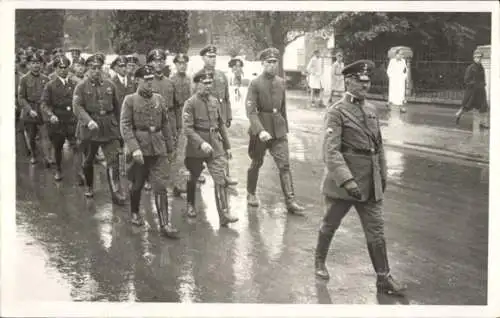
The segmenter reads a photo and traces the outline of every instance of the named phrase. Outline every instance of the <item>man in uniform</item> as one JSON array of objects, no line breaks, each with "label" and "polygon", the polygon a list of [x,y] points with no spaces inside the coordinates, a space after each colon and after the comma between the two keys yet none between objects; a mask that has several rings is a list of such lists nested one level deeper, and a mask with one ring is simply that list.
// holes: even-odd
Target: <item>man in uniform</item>
[{"label": "man in uniform", "polygon": [[79,83],[84,80],[86,72],[85,59],[81,57],[77,59],[72,61],[72,71],[70,74],[71,79],[76,82]]},{"label": "man in uniform", "polygon": [[173,191],[175,196],[179,196],[181,193],[186,192],[185,185],[185,168],[184,164],[185,136],[182,130],[182,113],[185,102],[188,99],[192,96],[191,87],[191,79],[186,73],[189,58],[185,53],[180,53],[175,56],[173,61],[176,67],[177,71],[173,76],[172,79],[174,86],[174,111],[176,126],[176,158],[172,171],[174,171],[175,175],[173,175]]},{"label": "man in uniform", "polygon": [[53,48],[51,56],[50,61],[46,66],[46,71],[48,75],[51,80],[58,76],[56,74],[54,71],[55,71],[55,69],[53,65],[53,60],[54,60],[56,56],[63,55],[64,55],[64,51],[60,48]]},{"label": "man in uniform", "polygon": [[86,144],[87,149],[83,169],[87,190],[84,196],[93,198],[94,160],[100,146],[102,147],[107,163],[106,169],[109,186],[113,202],[120,205],[124,204],[125,199],[119,190],[120,174],[119,175],[118,153],[120,149],[119,110],[118,99],[115,86],[111,81],[103,79],[101,73],[104,60],[100,54],[90,56],[85,63],[89,69],[89,76],[75,87],[73,99],[73,109],[79,121],[79,130],[76,135]]},{"label": "man in uniform", "polygon": [[24,134],[31,158],[31,163],[34,164],[37,162],[36,157],[37,153],[36,148],[36,136],[40,133],[40,139],[45,163],[48,168],[53,163],[50,157],[51,153],[48,136],[43,135],[48,131],[42,128],[44,122],[43,121],[40,105],[42,93],[45,86],[49,81],[47,77],[41,73],[41,66],[43,62],[43,57],[36,52],[27,56],[27,60],[29,64],[29,72],[20,79],[18,89],[18,101],[22,110],[20,117],[23,122]]},{"label": "man in uniform", "polygon": [[71,64],[73,64],[73,61],[78,60],[81,56],[81,49],[77,47],[71,47],[68,51],[70,52],[71,58]]},{"label": "man in uniform", "polygon": [[136,53],[129,55],[126,56],[127,60],[127,75],[129,75],[134,81],[134,75],[139,65],[139,59]]},{"label": "man in uniform", "polygon": [[281,185],[288,211],[293,214],[302,215],[303,207],[296,203],[289,161],[289,152],[287,135],[288,131],[288,126],[286,105],[285,80],[277,76],[279,52],[276,48],[268,48],[261,52],[259,56],[263,66],[263,73],[250,82],[246,99],[246,109],[250,124],[249,133],[250,137],[248,153],[252,161],[247,173],[247,203],[251,206],[259,206],[259,201],[256,194],[258,175],[268,148],[279,170]]},{"label": "man in uniform", "polygon": [[197,92],[186,101],[183,112],[183,127],[187,139],[185,153],[185,164],[190,173],[190,178],[187,184],[187,213],[189,217],[196,217],[195,198],[196,183],[203,169],[203,163],[205,162],[214,181],[215,199],[219,215],[220,225],[225,226],[239,219],[230,215],[227,189],[226,168],[226,158],[231,157],[230,145],[224,120],[222,116],[220,104],[211,94],[212,84],[214,80],[212,72],[201,70],[194,75],[193,80],[197,85]]},{"label": "man in uniform", "polygon": [[[214,82],[212,86],[211,93],[219,102],[221,105],[222,116],[227,128],[231,127],[232,113],[229,91],[229,83],[225,74],[221,71],[215,69],[217,53],[216,47],[212,45],[208,45],[200,51],[204,64],[204,69],[205,71],[214,73]],[[229,158],[226,158],[226,176],[228,185],[236,185],[238,182],[230,178]]]},{"label": "man in uniform", "polygon": [[369,74],[376,64],[369,60],[360,60],[345,67],[342,72],[346,79],[346,92],[343,98],[328,108],[325,120],[325,134],[323,144],[323,159],[326,166],[322,184],[322,192],[325,198],[326,210],[319,232],[315,255],[315,273],[318,278],[329,279],[329,274],[325,262],[331,241],[343,218],[353,205],[357,210],[364,230],[370,257],[377,276],[376,284],[378,292],[400,294],[404,289],[390,274],[384,231],[384,224],[382,216],[382,200],[387,180],[387,167],[376,108],[365,101],[365,97],[371,85]]},{"label": "man in uniform", "polygon": [[69,59],[64,56],[59,56],[54,59],[54,66],[58,75],[56,79],[50,81],[45,87],[42,95],[41,106],[43,112],[46,118],[48,133],[50,139],[54,147],[56,168],[54,179],[59,182],[62,178],[62,171],[61,167],[62,157],[62,151],[65,140],[67,139],[73,147],[75,157],[77,164],[77,172],[82,168],[78,166],[80,155],[76,146],[75,138],[76,118],[72,110],[72,101],[74,89],[77,83],[68,77],[68,73],[70,65]]},{"label": "man in uniform", "polygon": [[130,192],[131,223],[140,226],[145,223],[139,211],[141,191],[148,176],[150,177],[153,188],[156,208],[162,233],[168,237],[178,238],[178,230],[171,224],[171,212],[168,204],[167,187],[169,164],[167,157],[171,158],[175,150],[171,133],[165,101],[161,95],[153,93],[152,86],[155,71],[150,65],[146,65],[136,70],[135,77],[139,80],[137,92],[125,97],[121,114],[120,125],[121,134],[134,161],[128,172],[132,185]]}]

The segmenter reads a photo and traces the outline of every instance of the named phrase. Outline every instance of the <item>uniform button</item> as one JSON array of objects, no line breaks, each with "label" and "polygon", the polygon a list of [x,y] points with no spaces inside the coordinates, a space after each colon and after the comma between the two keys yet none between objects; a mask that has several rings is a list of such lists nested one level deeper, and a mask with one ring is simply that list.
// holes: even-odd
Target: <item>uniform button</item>
[{"label": "uniform button", "polygon": [[273,108],[273,113],[277,113],[277,109],[275,108]]},{"label": "uniform button", "polygon": [[376,153],[375,152],[374,148],[370,148],[370,152],[372,153]]},{"label": "uniform button", "polygon": [[66,111],[71,111],[71,107],[68,106],[66,109],[68,110]]}]

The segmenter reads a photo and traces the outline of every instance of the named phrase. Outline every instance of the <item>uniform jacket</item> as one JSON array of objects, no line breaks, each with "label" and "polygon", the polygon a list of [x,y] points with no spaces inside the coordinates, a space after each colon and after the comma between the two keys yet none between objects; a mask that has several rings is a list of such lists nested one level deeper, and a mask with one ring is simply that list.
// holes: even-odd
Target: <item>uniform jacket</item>
[{"label": "uniform jacket", "polygon": [[[146,98],[137,92],[132,94],[125,96],[120,117],[120,127],[121,135],[131,154],[139,148],[144,156],[151,156],[158,155],[163,156],[174,151],[173,140],[169,126],[168,113],[164,99],[161,95],[154,93],[151,98]],[[155,131],[149,129],[153,127]]]},{"label": "uniform jacket", "polygon": [[[79,122],[77,133],[77,138],[83,140],[87,140],[105,142],[118,139],[120,138],[119,123],[120,114],[119,113],[119,106],[115,86],[110,80],[102,79],[95,82],[88,78],[86,78],[75,87],[73,98],[73,110]],[[95,121],[100,128],[93,130],[88,129],[88,124],[91,120]]]},{"label": "uniform jacket", "polygon": [[[213,149],[212,157],[217,157],[225,154],[225,150],[230,149],[230,145],[225,125],[221,113],[220,105],[216,98],[211,95],[205,96],[201,96],[198,92],[186,101],[183,113],[183,128],[187,139],[186,146],[185,157],[189,157],[204,158],[209,156],[201,150],[201,144],[205,142],[209,143]],[[208,131],[210,128],[218,130],[213,132]]]},{"label": "uniform jacket", "polygon": [[[17,90],[19,86],[20,78],[24,76],[25,75],[16,69],[15,72],[15,89]],[[15,96],[15,105],[16,111],[19,111],[18,95],[16,91]]]},{"label": "uniform jacket", "polygon": [[170,113],[169,112],[170,128],[172,129],[172,133],[175,133],[177,129],[175,120],[175,116],[173,116],[174,106],[174,85],[171,79],[163,75],[161,76],[155,75],[155,78],[153,80],[153,92],[159,94],[163,97],[165,101],[165,105]]},{"label": "uniform jacket", "polygon": [[361,202],[373,198],[377,201],[383,199],[382,180],[387,180],[387,167],[379,123],[374,106],[365,102],[355,103],[350,95],[346,94],[342,99],[328,108],[325,116],[324,127],[325,133],[323,143],[323,160],[326,165],[322,183],[322,193],[326,196],[336,199],[341,199],[357,201],[346,192],[343,186],[348,180],[355,180],[362,194]]},{"label": "uniform jacket", "polygon": [[[42,93],[45,86],[49,81],[48,77],[40,73],[37,77],[31,72],[29,72],[20,78],[18,89],[18,102],[22,108],[21,115],[21,119],[28,122],[42,123],[43,121],[40,105]],[[32,110],[36,111],[39,115],[35,118],[31,117],[28,113]]]},{"label": "uniform jacket", "polygon": [[225,122],[232,120],[232,112],[230,100],[229,89],[229,82],[226,76],[222,71],[218,70],[214,70],[214,79],[211,92],[214,97],[218,100],[221,105],[221,109],[223,118]]},{"label": "uniform jacket", "polygon": [[246,101],[246,106],[247,116],[250,121],[250,134],[257,135],[264,130],[268,132],[274,138],[280,138],[285,136],[288,132],[288,126],[286,104],[285,82],[283,78],[276,76],[272,76],[262,73],[250,83],[247,94]]},{"label": "uniform jacket", "polygon": [[118,77],[118,76],[114,75],[111,81],[115,84],[118,98],[118,100],[120,107],[122,106],[125,96],[131,94],[136,93],[134,92],[138,89],[134,82],[130,77],[130,76],[126,75],[127,81],[127,83],[126,88],[123,84]]},{"label": "uniform jacket", "polygon": [[65,84],[58,78],[51,80],[45,87],[41,99],[41,107],[46,121],[49,121],[51,115],[53,114],[58,117],[60,122],[76,122],[76,117],[73,112],[72,102],[74,89],[78,84],[68,77]]},{"label": "uniform jacket", "polygon": [[171,79],[173,83],[174,87],[174,107],[176,110],[175,118],[176,122],[176,126],[177,130],[182,129],[182,109],[185,103],[192,95],[192,89],[191,81],[190,77],[184,74],[175,73]]},{"label": "uniform jacket", "polygon": [[485,84],[485,74],[484,69],[482,65],[477,63],[472,63],[466,70],[464,78],[465,87],[464,99],[463,97],[462,106],[467,109],[477,109],[481,111],[486,111],[488,107],[486,97]]}]

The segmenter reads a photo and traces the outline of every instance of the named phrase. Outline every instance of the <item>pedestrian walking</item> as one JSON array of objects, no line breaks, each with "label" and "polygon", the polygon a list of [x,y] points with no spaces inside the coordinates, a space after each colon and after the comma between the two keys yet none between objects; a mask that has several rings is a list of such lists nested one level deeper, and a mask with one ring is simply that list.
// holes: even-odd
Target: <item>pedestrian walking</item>
[{"label": "pedestrian walking", "polygon": [[83,170],[85,179],[86,189],[85,196],[91,198],[94,194],[93,188],[94,182],[94,160],[99,148],[102,147],[107,162],[106,171],[109,188],[111,193],[112,201],[116,204],[123,205],[125,200],[124,196],[120,192],[120,181],[119,166],[117,158],[120,149],[119,112],[118,98],[114,84],[109,80],[103,78],[101,73],[104,60],[100,54],[96,54],[91,56],[87,59],[86,64],[89,69],[89,76],[75,87],[73,99],[73,109],[77,117],[80,122],[78,135],[87,147]]},{"label": "pedestrian walking", "polygon": [[[73,112],[72,105],[72,101],[74,89],[77,83],[68,77],[68,73],[70,65],[69,59],[64,56],[57,56],[54,60],[54,66],[58,75],[57,78],[48,82],[43,91],[41,99],[41,108],[44,114],[50,140],[54,148],[56,169],[54,179],[58,181],[62,180],[62,152],[63,146],[66,140],[70,143],[73,149],[75,159],[81,156],[76,145],[75,137],[76,127],[76,117]],[[76,171],[79,172],[81,168],[76,165]],[[80,160],[75,160],[77,164],[81,164]]]},{"label": "pedestrian walking", "polygon": [[36,52],[31,54],[27,58],[29,71],[20,79],[18,89],[18,101],[22,110],[20,116],[23,123],[24,135],[29,151],[31,157],[30,161],[32,165],[37,163],[37,155],[36,138],[40,135],[40,143],[45,165],[49,168],[53,163],[50,142],[45,128],[40,106],[42,93],[45,86],[49,81],[48,77],[42,74],[41,71],[43,61],[43,57]]},{"label": "pedestrian walking", "polygon": [[401,112],[405,112],[406,110],[403,105],[405,104],[405,99],[406,83],[408,72],[406,63],[403,57],[403,53],[401,49],[395,50],[395,56],[391,58],[387,69],[387,73],[389,80],[389,84],[388,103],[389,107],[394,106],[399,107]]},{"label": "pedestrian walking", "polygon": [[463,114],[472,110],[477,110],[480,117],[480,128],[487,129],[489,128],[487,115],[488,109],[488,104],[486,96],[486,88],[485,72],[481,62],[483,56],[481,52],[475,52],[473,56],[473,63],[467,67],[464,78],[465,88],[465,92],[461,107],[455,116],[456,118],[456,123],[458,124]]},{"label": "pedestrian walking", "polygon": [[252,161],[247,173],[247,201],[250,206],[258,206],[259,202],[256,193],[257,182],[260,169],[263,163],[264,157],[268,148],[279,170],[281,185],[288,212],[302,216],[303,208],[296,202],[289,160],[289,151],[287,135],[288,131],[288,122],[287,117],[285,80],[277,75],[280,52],[275,48],[269,48],[261,52],[259,56],[263,66],[263,72],[250,83],[246,99],[246,109],[250,124],[249,133],[250,137],[248,153]]},{"label": "pedestrian walking", "polygon": [[172,174],[173,194],[177,197],[186,192],[186,177],[187,171],[184,164],[184,155],[186,140],[183,130],[182,116],[184,104],[192,95],[192,79],[186,74],[187,66],[188,68],[189,57],[184,53],[180,53],[175,56],[173,61],[177,72],[173,75],[171,79],[174,85],[174,111],[176,126],[176,145],[175,143],[176,152],[175,161],[172,168],[173,173]]},{"label": "pedestrian walking", "polygon": [[326,166],[321,188],[326,207],[326,211],[319,230],[318,239],[315,254],[315,273],[318,278],[329,279],[329,274],[325,264],[331,241],[343,218],[353,205],[356,208],[363,226],[369,253],[374,269],[377,275],[376,286],[378,292],[399,294],[405,289],[391,275],[387,255],[386,242],[384,232],[384,223],[382,215],[383,197],[387,182],[387,166],[376,108],[364,100],[370,87],[370,73],[375,64],[369,60],[360,60],[346,66],[342,72],[346,79],[346,93],[342,99],[328,108],[324,123],[325,134],[323,144],[323,160]]},{"label": "pedestrian walking", "polygon": [[221,104],[211,93],[214,80],[214,73],[203,69],[194,75],[193,80],[196,84],[196,93],[185,102],[183,117],[184,132],[187,139],[185,153],[185,164],[190,174],[190,178],[187,183],[187,215],[194,218],[197,214],[195,204],[196,183],[203,169],[203,165],[205,162],[214,182],[215,199],[219,216],[220,225],[225,226],[239,220],[230,213],[229,201],[227,189],[228,185],[226,175],[226,160],[231,157],[230,144],[227,133],[226,123],[222,114]]},{"label": "pedestrian walking", "polygon": [[172,133],[169,125],[168,112],[165,99],[159,94],[153,92],[153,83],[155,76],[155,71],[151,65],[145,65],[136,70],[135,77],[138,81],[138,88],[136,93],[125,96],[120,118],[120,126],[121,134],[131,157],[132,163],[127,173],[132,184],[130,192],[131,223],[140,226],[144,224],[144,220],[139,212],[141,192],[145,182],[149,176],[153,188],[155,205],[158,215],[161,232],[166,236],[172,238],[178,238],[178,231],[172,224],[171,219],[172,213],[168,203],[167,184],[170,167],[169,160],[172,160],[175,151]]},{"label": "pedestrian walking", "polygon": [[308,85],[311,90],[310,95],[312,107],[320,107],[324,104],[321,97],[322,83],[321,79],[323,74],[323,67],[322,62],[320,56],[320,50],[314,50],[313,55],[306,68],[306,72],[308,76]]},{"label": "pedestrian walking", "polygon": [[330,104],[333,100],[333,96],[341,96],[345,91],[344,76],[342,75],[342,71],[345,66],[343,59],[343,52],[337,52],[335,56],[336,56],[336,61],[333,63],[331,71],[331,95],[329,101]]},{"label": "pedestrian walking", "polygon": [[242,60],[238,58],[232,58],[228,63],[228,65],[232,72],[232,83],[231,83],[234,87],[235,101],[238,102],[241,100],[241,93],[240,88],[242,84],[242,79],[244,74],[243,72],[243,68],[244,64]]},{"label": "pedestrian walking", "polygon": [[[200,51],[204,64],[204,71],[211,72],[215,75],[211,89],[211,94],[217,99],[221,106],[221,115],[227,128],[231,128],[232,116],[232,111],[229,92],[229,82],[224,72],[216,69],[217,48],[212,45],[208,45]],[[236,185],[239,183],[230,177],[229,158],[226,158],[226,176],[228,185]]]}]

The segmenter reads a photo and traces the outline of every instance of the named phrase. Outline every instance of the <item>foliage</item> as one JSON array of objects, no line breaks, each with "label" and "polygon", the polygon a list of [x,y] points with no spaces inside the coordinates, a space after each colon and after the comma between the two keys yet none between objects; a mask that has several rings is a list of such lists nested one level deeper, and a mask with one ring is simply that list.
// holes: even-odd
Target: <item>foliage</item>
[{"label": "foliage", "polygon": [[15,13],[15,48],[32,46],[38,48],[42,48],[50,50],[53,48],[62,46],[62,42],[64,37],[63,32],[64,14],[64,10],[17,9]]},{"label": "foliage", "polygon": [[64,28],[64,33],[69,35],[68,45],[73,45],[81,48],[87,52],[95,51],[111,53],[112,47],[109,35],[111,31],[110,29],[109,18],[111,11],[107,10],[66,10]]},{"label": "foliage", "polygon": [[118,54],[125,54],[133,52],[140,52],[145,53],[154,48],[161,48],[170,50],[172,52],[186,51],[188,46],[189,33],[188,24],[188,11],[135,11],[115,10],[111,13],[109,21],[111,26],[111,40],[114,51]]}]

